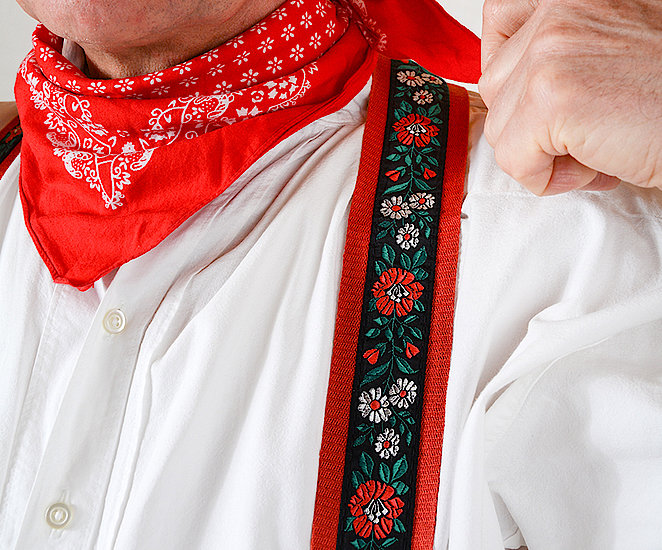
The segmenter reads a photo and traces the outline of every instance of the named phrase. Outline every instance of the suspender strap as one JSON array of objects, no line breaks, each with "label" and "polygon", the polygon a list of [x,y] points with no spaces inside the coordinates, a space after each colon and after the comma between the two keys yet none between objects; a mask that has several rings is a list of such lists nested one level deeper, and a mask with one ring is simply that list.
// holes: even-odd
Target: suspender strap
[{"label": "suspender strap", "polygon": [[312,540],[313,550],[432,548],[437,509],[446,391],[449,372],[460,217],[466,161],[468,121],[468,99],[464,89],[449,86],[414,63],[381,59],[374,75],[357,184],[351,206],[345,250],[321,451]]},{"label": "suspender strap", "polygon": [[22,132],[20,126],[18,117],[15,117],[7,126],[0,131],[0,179],[3,176],[20,151],[20,142],[22,138]]}]

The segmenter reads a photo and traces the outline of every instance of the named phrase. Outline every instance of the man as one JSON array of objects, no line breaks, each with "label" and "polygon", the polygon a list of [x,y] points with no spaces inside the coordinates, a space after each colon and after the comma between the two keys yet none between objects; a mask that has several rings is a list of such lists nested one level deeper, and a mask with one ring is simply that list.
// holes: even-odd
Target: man
[{"label": "man", "polygon": [[[251,1],[51,4],[35,0],[23,6],[54,34],[38,30],[35,50],[21,70],[17,90],[25,136],[20,159],[9,168],[0,185],[2,406],[0,541],[9,548],[307,548],[313,531],[322,432],[349,209],[359,169],[373,54],[358,29],[370,17],[351,19],[338,5],[307,0],[265,3]],[[463,212],[451,370],[444,417],[443,452],[433,548],[624,548],[655,548],[659,541],[661,423],[657,335],[662,327],[660,199],[657,192],[624,184],[607,194],[567,194],[542,200],[523,190],[496,166],[490,146],[481,138],[472,144]],[[392,508],[373,495],[348,523],[356,548],[381,548],[395,531]],[[378,426],[381,405],[402,411],[416,398],[416,389],[404,381],[393,399],[364,402],[358,414]],[[379,428],[376,451],[395,479],[396,435]],[[402,72],[398,77],[425,104],[433,75]],[[392,220],[415,208],[395,196],[382,206]],[[423,236],[415,227],[395,238],[399,254]],[[611,175],[610,166],[576,155],[586,165]],[[410,281],[399,292],[420,292]],[[329,444],[345,448],[346,436]]]}]

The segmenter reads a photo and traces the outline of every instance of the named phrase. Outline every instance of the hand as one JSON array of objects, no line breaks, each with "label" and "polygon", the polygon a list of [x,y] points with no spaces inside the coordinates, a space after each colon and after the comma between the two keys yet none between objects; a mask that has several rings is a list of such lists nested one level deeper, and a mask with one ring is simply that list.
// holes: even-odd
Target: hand
[{"label": "hand", "polygon": [[483,74],[478,88],[489,109],[485,127],[486,139],[495,148],[496,160],[505,171],[536,194],[552,194],[574,189],[608,189],[617,186],[620,179],[643,187],[662,186],[662,0],[485,0],[484,11],[482,54]]}]

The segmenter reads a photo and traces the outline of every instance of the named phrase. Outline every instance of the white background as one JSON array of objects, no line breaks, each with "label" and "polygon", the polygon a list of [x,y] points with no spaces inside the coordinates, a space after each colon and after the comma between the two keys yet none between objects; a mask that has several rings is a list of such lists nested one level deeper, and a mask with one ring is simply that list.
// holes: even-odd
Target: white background
[{"label": "white background", "polygon": [[[13,85],[17,68],[20,62],[30,48],[30,36],[35,24],[33,20],[23,13],[14,0],[0,0],[0,101],[8,101],[13,100]],[[444,0],[442,3],[447,11],[466,26],[479,35],[481,24],[481,14],[482,0]],[[417,1],[415,0],[400,0],[404,1]],[[139,1],[150,1],[148,0],[135,0]]]}]

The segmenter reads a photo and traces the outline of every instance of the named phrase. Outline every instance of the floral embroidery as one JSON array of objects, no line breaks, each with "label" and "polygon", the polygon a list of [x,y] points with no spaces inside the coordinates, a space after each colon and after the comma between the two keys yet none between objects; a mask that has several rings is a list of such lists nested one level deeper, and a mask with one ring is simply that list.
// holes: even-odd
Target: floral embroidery
[{"label": "floral embroidery", "polygon": [[416,193],[410,197],[409,204],[413,209],[420,210],[426,210],[434,206],[434,196],[428,193]]},{"label": "floral embroidery", "polygon": [[411,224],[405,224],[403,227],[399,228],[396,237],[396,243],[403,249],[407,250],[411,248],[415,248],[418,244],[419,240],[419,229]]},{"label": "floral embroidery", "polygon": [[378,281],[373,285],[372,293],[376,299],[377,297],[376,306],[380,313],[387,315],[391,315],[395,309],[396,316],[405,316],[412,310],[414,303],[421,295],[423,290],[423,285],[416,281],[413,274],[400,268],[391,268],[381,274]]},{"label": "floral embroidery", "polygon": [[368,417],[369,420],[374,423],[379,423],[387,420],[391,414],[389,407],[389,399],[384,395],[382,395],[382,389],[378,387],[363,392],[359,398],[359,410],[364,417]]},{"label": "floral embroidery", "polygon": [[389,389],[389,399],[391,403],[399,408],[408,408],[413,403],[416,396],[417,388],[413,381],[411,381],[405,378],[398,378],[395,384]]},{"label": "floral embroidery", "polygon": [[387,428],[385,431],[377,436],[377,440],[375,446],[375,452],[383,459],[387,459],[397,455],[399,448],[400,437],[392,428]]},{"label": "floral embroidery", "polygon": [[418,448],[427,352],[436,250],[436,236],[439,224],[443,171],[440,161],[446,137],[448,90],[444,82],[414,64],[394,61],[392,65],[388,123],[375,202],[379,218],[371,238],[367,276],[372,284],[366,290],[367,309],[362,317],[356,376],[358,387],[354,394],[350,425],[343,508],[341,548],[364,550],[401,549],[410,548]]},{"label": "floral embroidery", "polygon": [[397,78],[400,82],[404,83],[409,86],[421,86],[424,84],[424,80],[415,71],[411,70],[405,70],[397,73]]},{"label": "floral embroidery", "polygon": [[386,217],[399,220],[408,217],[411,213],[409,205],[404,200],[402,196],[395,197],[392,197],[383,201],[381,207],[381,213]]},{"label": "floral embroidery", "polygon": [[423,147],[429,144],[432,138],[438,134],[438,128],[432,124],[430,119],[419,114],[411,114],[402,118],[394,124],[393,128],[397,133],[397,139],[405,145],[410,145],[414,142],[417,147]]}]

